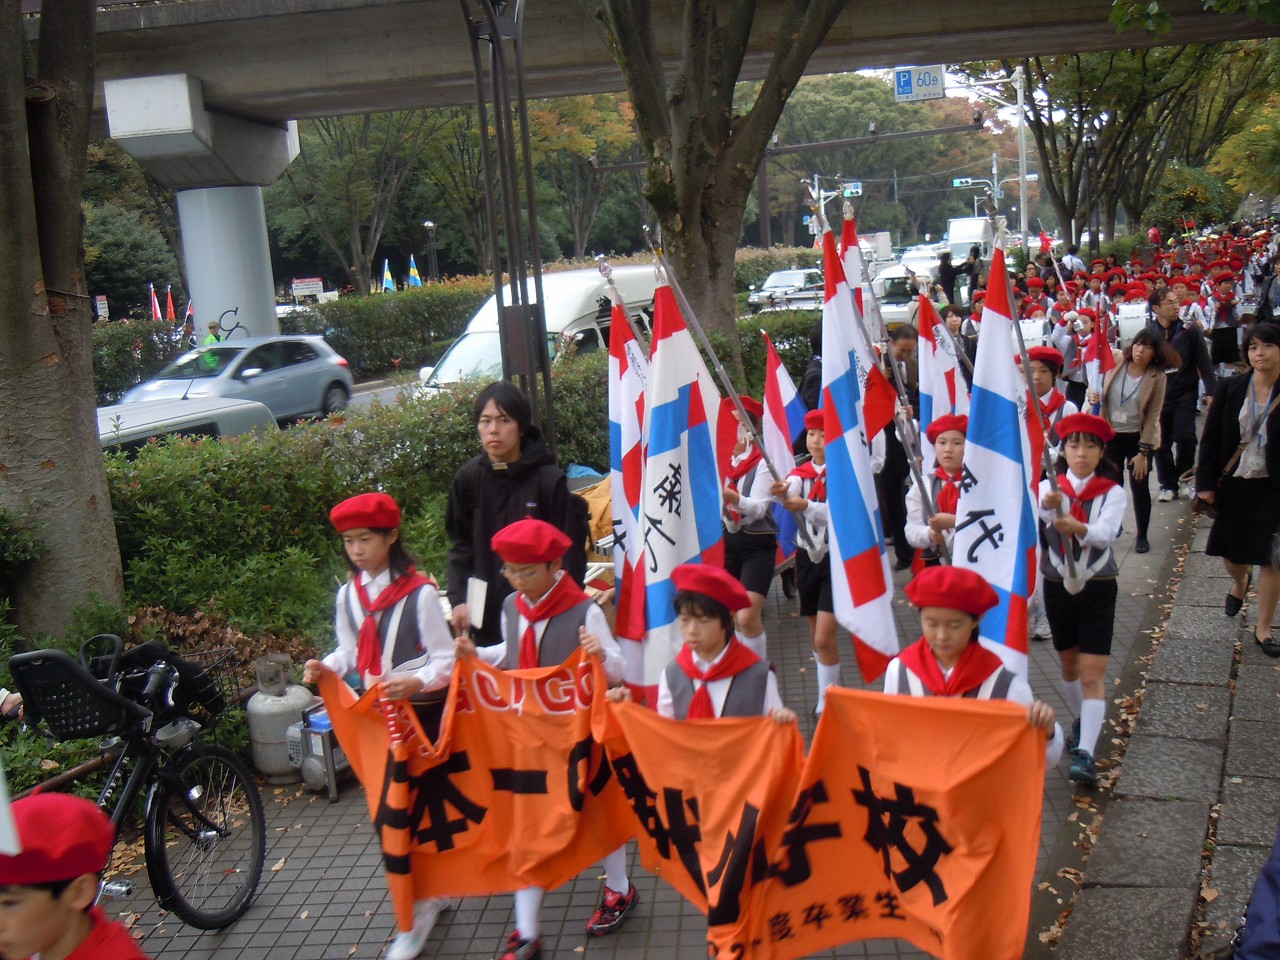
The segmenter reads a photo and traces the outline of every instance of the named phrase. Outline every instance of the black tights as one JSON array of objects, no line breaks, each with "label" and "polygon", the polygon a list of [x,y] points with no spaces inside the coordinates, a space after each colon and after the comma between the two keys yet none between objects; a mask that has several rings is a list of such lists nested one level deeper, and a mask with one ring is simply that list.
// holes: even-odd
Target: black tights
[{"label": "black tights", "polygon": [[1122,469],[1122,475],[1128,479],[1134,508],[1138,538],[1147,539],[1151,508],[1150,475],[1153,468],[1152,458],[1147,456],[1148,473],[1142,480],[1135,480],[1132,475],[1130,461],[1139,451],[1139,433],[1117,433],[1114,439],[1106,445],[1106,457]]}]

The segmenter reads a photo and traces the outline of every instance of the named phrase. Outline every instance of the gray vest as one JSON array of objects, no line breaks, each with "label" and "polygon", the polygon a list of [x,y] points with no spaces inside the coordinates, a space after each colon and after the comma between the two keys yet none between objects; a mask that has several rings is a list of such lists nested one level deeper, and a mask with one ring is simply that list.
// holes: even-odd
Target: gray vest
[{"label": "gray vest", "polygon": [[[721,717],[750,717],[763,715],[769,668],[765,662],[759,661],[732,678],[721,713]],[[676,719],[686,719],[695,692],[693,682],[684,672],[677,662],[673,661],[665,668],[667,684],[672,696],[674,715]]]},{"label": "gray vest", "polygon": [[[396,634],[391,640],[392,649],[391,666],[397,667],[422,658],[426,652],[418,628],[418,607],[421,591],[415,590],[393,607],[373,614],[377,621],[381,650],[386,651],[388,647],[388,632],[393,621],[396,621]],[[354,586],[349,583],[341,588],[346,591],[344,606],[352,631],[358,637],[364,615]],[[398,619],[392,614],[398,610]]]},{"label": "gray vest", "polygon": [[[1118,577],[1118,566],[1112,546],[1084,548],[1073,536],[1069,539],[1078,575],[1086,579],[1105,579]],[[1064,556],[1064,538],[1051,524],[1041,523],[1042,561],[1043,574],[1045,578],[1060,582],[1065,579],[1067,572]],[[1102,501],[1101,496],[1083,503],[1087,523],[1091,519],[1096,505]]]},{"label": "gray vest", "polygon": [[[1015,675],[1006,668],[1002,667],[980,685],[963,693],[961,698],[986,699],[1007,699],[1009,690]],[[899,659],[897,663],[898,671],[898,693],[919,696],[935,696]]]},{"label": "gray vest", "polygon": [[[771,510],[766,510],[763,516],[756,520],[745,522],[738,522],[733,525],[737,528],[731,530],[726,522],[726,527],[731,534],[740,532],[755,535],[764,535],[777,536],[778,529]],[[757,463],[742,479],[737,488],[742,495],[748,495],[754,484],[757,473],[763,464]],[[725,516],[727,521],[729,506],[726,502],[725,509]]]},{"label": "gray vest", "polygon": [[[539,643],[538,652],[538,667],[551,667],[561,665],[580,645],[579,629],[584,626],[587,615],[594,601],[587,599],[547,621]],[[506,654],[501,669],[517,669],[519,665],[521,634],[519,627],[520,615],[516,607],[516,594],[512,593],[504,601],[504,611],[506,618]]]}]

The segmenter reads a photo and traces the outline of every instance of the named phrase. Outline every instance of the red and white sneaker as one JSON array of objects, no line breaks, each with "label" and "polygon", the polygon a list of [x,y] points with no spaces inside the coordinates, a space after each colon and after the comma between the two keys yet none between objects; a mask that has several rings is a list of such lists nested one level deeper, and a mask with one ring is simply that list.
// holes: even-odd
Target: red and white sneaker
[{"label": "red and white sneaker", "polygon": [[626,894],[619,893],[605,886],[600,905],[586,924],[587,934],[600,936],[613,932],[621,926],[630,912],[634,909],[638,902],[638,891],[632,882]]},{"label": "red and white sneaker", "polygon": [[531,940],[521,939],[518,931],[512,931],[507,940],[505,950],[496,960],[542,960],[540,938]]}]

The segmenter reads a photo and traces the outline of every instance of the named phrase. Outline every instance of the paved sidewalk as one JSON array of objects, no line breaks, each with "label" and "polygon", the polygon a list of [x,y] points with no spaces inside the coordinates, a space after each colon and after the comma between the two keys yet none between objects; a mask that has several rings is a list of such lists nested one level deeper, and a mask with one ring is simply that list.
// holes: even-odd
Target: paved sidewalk
[{"label": "paved sidewalk", "polygon": [[[112,914],[132,917],[147,952],[157,960],[336,960],[379,957],[394,925],[360,786],[349,781],[336,804],[295,787],[263,787],[268,806],[268,856],[258,899],[243,919],[227,931],[200,933],[158,912],[142,871],[135,899],[108,907]],[[610,937],[587,940],[582,927],[598,901],[602,882],[597,868],[587,869],[570,884],[548,894],[543,910],[543,949],[547,960],[586,954],[599,960],[657,960],[705,957],[705,918],[634,862],[632,875],[642,901],[623,929]],[[1153,550],[1144,556],[1132,552],[1132,534],[1123,535],[1112,675],[1117,691],[1122,687],[1121,671],[1133,651],[1144,653],[1160,617],[1178,545],[1190,536],[1186,504],[1157,504],[1150,535]],[[1046,778],[1038,872],[1042,882],[1035,896],[1028,952],[1040,945],[1039,934],[1050,927],[1075,893],[1073,884],[1057,876],[1059,869],[1079,867],[1078,824],[1107,794],[1073,796],[1065,759]],[[429,958],[487,958],[497,953],[512,925],[512,897],[469,898],[442,916],[422,956]],[[770,655],[777,665],[784,700],[798,712],[807,737],[816,684],[805,622],[776,585],[765,611]],[[1030,680],[1038,695],[1063,711],[1052,645],[1041,642],[1030,650]],[[903,941],[865,941],[819,955],[842,958],[918,958],[926,956]],[[1251,780],[1236,786],[1247,803],[1280,802],[1280,785],[1253,767],[1240,767]],[[902,642],[912,642],[919,631],[900,590],[897,612]],[[845,684],[860,687],[847,637],[842,631]],[[1270,838],[1275,821],[1253,827]],[[1062,949],[1066,950],[1077,929],[1069,925]],[[1104,787],[1115,776],[1104,759]],[[1118,717],[1112,708],[1104,744]],[[1104,953],[1070,954],[1101,959]],[[906,573],[897,575],[898,587],[907,581]],[[1114,956],[1147,956],[1131,951]],[[1252,701],[1262,710],[1261,693]]]}]

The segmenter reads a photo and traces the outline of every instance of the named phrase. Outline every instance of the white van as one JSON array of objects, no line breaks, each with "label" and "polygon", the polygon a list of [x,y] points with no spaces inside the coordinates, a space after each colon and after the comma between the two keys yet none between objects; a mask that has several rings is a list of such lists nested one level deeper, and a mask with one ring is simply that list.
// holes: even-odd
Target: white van
[{"label": "white van", "polygon": [[105,451],[136,450],[155,438],[172,435],[199,437],[219,437],[279,429],[269,407],[257,401],[214,398],[188,398],[181,400],[154,400],[100,407],[97,412],[101,448]]},{"label": "white van", "polygon": [[[579,354],[608,349],[612,302],[608,283],[595,268],[542,274],[542,286],[549,353],[553,358],[562,344],[572,343]],[[468,378],[496,379],[503,375],[496,297],[491,296],[479,309],[460,336],[434,366],[422,367],[418,377],[426,389],[438,389]],[[657,279],[652,266],[624,266],[613,268],[613,280],[632,317],[646,334],[649,330]],[[504,303],[511,303],[511,287],[508,283]],[[531,301],[537,295],[530,283]]]},{"label": "white van", "polygon": [[968,217],[948,220],[947,246],[951,250],[953,263],[958,266],[963,264],[973,246],[978,247],[983,261],[988,265],[994,251],[995,239],[994,227],[989,219],[984,217]]}]

